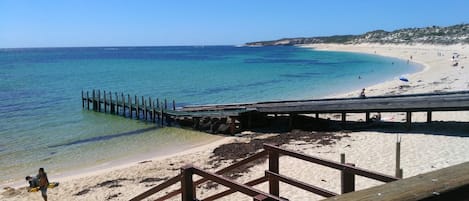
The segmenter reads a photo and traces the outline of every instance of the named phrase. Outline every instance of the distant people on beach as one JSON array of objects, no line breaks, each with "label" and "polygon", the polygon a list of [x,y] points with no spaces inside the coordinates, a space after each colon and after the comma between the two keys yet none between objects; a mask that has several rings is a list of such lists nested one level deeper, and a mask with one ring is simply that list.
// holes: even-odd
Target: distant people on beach
[{"label": "distant people on beach", "polygon": [[366,98],[365,92],[365,88],[363,88],[359,96],[361,98]]},{"label": "distant people on beach", "polygon": [[37,178],[39,181],[39,188],[41,192],[42,198],[43,196],[44,201],[47,201],[47,191],[49,184],[48,178],[46,172],[45,173],[44,168],[39,168]]}]

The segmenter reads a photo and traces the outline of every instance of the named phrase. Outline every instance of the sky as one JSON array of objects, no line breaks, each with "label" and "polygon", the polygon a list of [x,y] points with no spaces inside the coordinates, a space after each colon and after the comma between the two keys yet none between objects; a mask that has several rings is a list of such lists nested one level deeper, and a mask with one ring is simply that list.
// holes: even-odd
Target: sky
[{"label": "sky", "polygon": [[304,37],[349,34],[359,34],[378,29],[389,31],[402,28],[451,25],[465,23],[469,23],[469,0],[315,0],[165,0],[0,0],[0,48],[25,47],[72,47],[95,46],[157,46],[180,45],[238,45],[254,41],[279,39],[289,37]]}]

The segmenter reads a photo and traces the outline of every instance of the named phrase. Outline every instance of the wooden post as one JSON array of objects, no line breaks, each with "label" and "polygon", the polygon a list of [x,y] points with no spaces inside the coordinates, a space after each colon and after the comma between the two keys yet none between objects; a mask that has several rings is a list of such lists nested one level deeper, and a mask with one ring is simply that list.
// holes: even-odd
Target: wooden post
[{"label": "wooden post", "polygon": [[432,111],[427,111],[427,123],[431,123],[432,121]]},{"label": "wooden post", "polygon": [[370,112],[366,112],[365,122],[370,122]]},{"label": "wooden post", "polygon": [[288,126],[289,130],[292,130],[293,128],[293,123],[294,119],[293,121],[294,116],[293,118],[294,114],[290,113],[289,114],[289,126],[288,124],[289,128]]},{"label": "wooden post", "polygon": [[[112,93],[113,92],[109,92],[110,104],[110,112],[111,114],[115,114],[115,110],[114,106],[116,105],[113,104]],[[117,100],[116,101],[117,103]]]},{"label": "wooden post", "polygon": [[[272,151],[268,151],[269,163],[269,171],[279,174],[279,156],[278,152]],[[278,178],[270,177],[268,178],[269,182],[269,193],[273,195],[278,197],[279,195],[279,182]]]},{"label": "wooden post", "polygon": [[81,91],[82,105],[82,109],[84,109],[85,105],[84,94],[83,90]]},{"label": "wooden post", "polygon": [[167,110],[167,99],[164,99],[164,109]]},{"label": "wooden post", "polygon": [[95,97],[96,95],[94,88],[93,90],[92,97],[92,101],[93,111],[96,111]]},{"label": "wooden post", "polygon": [[147,101],[143,99],[143,98],[142,96],[142,101],[144,102],[143,106],[144,104],[144,119],[147,120]]},{"label": "wooden post", "polygon": [[121,93],[122,108],[123,113],[122,111],[122,116],[126,117],[124,116],[126,116],[126,112],[125,111],[126,107],[124,95],[125,94]]},{"label": "wooden post", "polygon": [[172,101],[173,109],[174,110],[176,110],[176,105],[175,100]]},{"label": "wooden post", "polygon": [[184,201],[194,201],[196,197],[196,195],[194,189],[193,180],[193,176],[192,167],[190,166],[185,166],[181,168],[181,176],[182,174],[181,181],[181,200]]},{"label": "wooden post", "polygon": [[135,94],[135,98],[136,112],[136,119],[139,119],[139,114],[140,116],[139,111],[139,103],[138,98]]},{"label": "wooden post", "polygon": [[402,170],[400,167],[400,151],[401,145],[400,147],[401,142],[400,144],[400,140],[398,137],[398,140],[396,142],[396,165],[395,174],[397,178],[402,178],[401,172]]},{"label": "wooden post", "polygon": [[161,107],[160,110],[160,116],[161,114],[160,119],[160,126],[163,127],[164,125],[164,118],[163,107]]},{"label": "wooden post", "polygon": [[155,105],[154,100],[151,104],[152,112],[152,122],[155,122],[156,118],[155,117]]},{"label": "wooden post", "polygon": [[342,128],[344,128],[346,124],[346,114],[344,111],[341,115]]},{"label": "wooden post", "polygon": [[89,100],[90,102],[89,97],[89,93],[87,90],[86,95],[86,97],[87,101],[86,99],[87,104],[87,108],[89,111],[90,107],[90,103]]},{"label": "wooden post", "polygon": [[129,112],[130,117],[132,120],[132,101],[130,97],[130,94],[128,94],[128,98]]},{"label": "wooden post", "polygon": [[[341,190],[342,194],[343,194],[355,191],[355,175],[351,173],[346,172],[346,170],[342,170],[341,173]],[[355,166],[354,164],[349,163],[345,163],[345,154],[343,153],[340,155],[341,159],[341,163],[344,164]]]},{"label": "wooden post", "polygon": [[115,107],[116,105],[116,109],[115,109],[117,114],[119,114],[119,108],[118,101],[119,103],[118,98],[118,94],[119,93],[115,92],[116,103]]},{"label": "wooden post", "polygon": [[101,103],[100,99],[101,101],[100,90],[98,90],[98,97],[97,101],[98,107],[98,112],[102,111],[101,110]]},{"label": "wooden post", "polygon": [[106,103],[107,105],[106,98],[106,92],[104,89],[103,93],[104,103],[104,113],[106,113],[107,107]]},{"label": "wooden post", "polygon": [[411,127],[411,119],[412,117],[411,112],[406,112],[406,125],[407,129],[410,129]]},{"label": "wooden post", "polygon": [[316,113],[315,116],[316,119],[319,119],[319,113]]},{"label": "wooden post", "polygon": [[153,121],[152,104],[151,99],[152,98],[148,97],[148,102],[150,109],[149,113],[150,119],[150,121]]},{"label": "wooden post", "polygon": [[[157,98],[156,101],[157,107],[156,105],[157,109],[160,109],[160,105],[159,98]],[[158,113],[157,115],[159,120],[160,117],[160,114],[162,113]]]}]

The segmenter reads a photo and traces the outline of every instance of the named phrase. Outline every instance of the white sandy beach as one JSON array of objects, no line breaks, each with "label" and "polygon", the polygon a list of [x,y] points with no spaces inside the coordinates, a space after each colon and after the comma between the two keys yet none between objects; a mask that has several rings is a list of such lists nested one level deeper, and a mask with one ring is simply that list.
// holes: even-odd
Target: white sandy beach
[{"label": "white sandy beach", "polygon": [[[458,122],[469,122],[469,112],[436,112],[432,115],[436,125],[428,127],[422,126],[415,130],[404,132],[383,133],[378,131],[336,133],[341,136],[348,135],[331,145],[320,146],[316,143],[292,142],[283,147],[319,157],[339,161],[339,153],[345,153],[347,162],[355,163],[359,167],[391,175],[394,175],[395,143],[397,135],[402,136],[401,166],[404,170],[404,178],[469,161],[469,137],[460,137],[469,135],[469,129],[463,126],[459,126]],[[54,178],[53,173],[49,173],[49,180],[60,182],[60,187],[48,190],[49,200],[127,200],[177,174],[181,166],[190,163],[214,171],[230,164],[225,162],[218,167],[207,162],[211,160],[213,150],[221,144],[238,141],[243,142],[251,139],[247,137],[226,137],[213,143],[182,152],[171,156],[149,159],[144,161],[123,166],[64,178]],[[469,49],[462,45],[443,46],[439,45],[389,45],[367,44],[351,45],[319,44],[306,47],[327,51],[346,51],[366,53],[399,58],[419,63],[426,67],[423,71],[407,76],[410,81],[403,86],[403,82],[397,79],[366,88],[367,96],[390,94],[404,94],[445,91],[469,90]],[[340,189],[340,179],[338,171],[287,157],[280,157],[280,173],[297,179],[338,193]],[[40,193],[28,193],[24,187],[0,189],[0,200],[42,200]],[[287,185],[280,185],[280,195],[291,200],[319,200],[323,198]],[[264,163],[250,168],[248,172],[237,180],[243,182],[262,176],[267,165]],[[380,184],[379,182],[357,177],[356,190]],[[221,187],[208,189],[197,188],[197,195],[202,198],[223,189]],[[391,121],[402,121],[404,114],[384,113],[382,118]],[[238,193],[221,200],[253,200]],[[422,122],[426,120],[426,113],[414,113],[413,121]],[[458,66],[452,67],[453,52],[458,54]],[[349,97],[358,96],[360,89],[347,94],[335,95]],[[365,114],[347,116],[351,120],[363,119]],[[255,187],[267,191],[267,185],[263,184]],[[436,121],[450,121],[454,124],[441,124]],[[174,200],[180,200],[179,195]],[[171,191],[165,189],[163,193]],[[175,185],[171,189],[179,187]]]}]

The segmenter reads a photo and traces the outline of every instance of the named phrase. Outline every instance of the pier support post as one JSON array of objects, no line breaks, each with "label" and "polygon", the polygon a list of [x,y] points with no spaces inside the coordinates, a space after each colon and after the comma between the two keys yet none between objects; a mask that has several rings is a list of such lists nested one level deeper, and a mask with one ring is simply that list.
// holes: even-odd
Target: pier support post
[{"label": "pier support post", "polygon": [[84,94],[83,90],[81,91],[82,105],[82,109],[84,109],[85,105]]},{"label": "pier support post", "polygon": [[366,123],[370,122],[370,112],[366,112],[366,116],[365,114],[366,118],[365,116],[365,122],[368,122]]},{"label": "pier support post", "polygon": [[174,99],[172,102],[173,110],[176,110],[176,104]]},{"label": "pier support post", "polygon": [[98,90],[97,101],[98,108],[97,106],[98,112],[102,111],[101,110],[101,101],[100,90]]},{"label": "pier support post", "polygon": [[164,109],[167,110],[167,99],[164,99]]},{"label": "pier support post", "polygon": [[411,129],[411,123],[412,119],[411,121],[412,115],[412,113],[410,112],[406,112],[406,127],[407,129]]},{"label": "pier support post", "polygon": [[152,115],[152,122],[155,122],[156,118],[155,117],[155,105],[154,100],[152,103],[151,101]]},{"label": "pier support post", "polygon": [[119,93],[115,92],[115,97],[116,101],[115,108],[116,106],[115,111],[118,115],[119,113],[119,108],[118,101],[119,103],[118,98],[118,94]]},{"label": "pier support post", "polygon": [[163,107],[161,107],[160,110],[160,116],[161,114],[160,119],[160,126],[163,127],[164,125],[164,118]]},{"label": "pier support post", "polygon": [[[269,171],[270,171],[274,173],[279,174],[279,153],[274,151],[268,151],[269,163]],[[268,179],[269,183],[269,193],[273,195],[278,197],[279,195],[279,182],[278,178],[273,177],[269,177]]]},{"label": "pier support post", "polygon": [[132,100],[130,96],[130,94],[128,94],[128,99],[129,111],[129,115],[132,120]]},{"label": "pier support post", "polygon": [[[115,110],[113,101],[112,96],[112,92],[109,92],[110,106],[110,112],[111,114],[115,114]],[[117,103],[117,100],[116,101]]]},{"label": "pier support post", "polygon": [[315,118],[318,119],[319,119],[319,113],[315,113]]},{"label": "pier support post", "polygon": [[94,111],[96,111],[97,110],[96,105],[96,92],[93,88],[92,99],[93,112]]},{"label": "pier support post", "polygon": [[89,100],[90,102],[89,97],[89,93],[87,90],[86,95],[87,109],[90,110],[90,103]]},{"label": "pier support post", "polygon": [[104,103],[104,113],[108,112],[107,111],[107,107],[106,103],[107,105],[106,98],[106,92],[104,89],[103,93]]},{"label": "pier support post", "polygon": [[[121,93],[122,108],[122,116],[125,117],[126,115],[125,108],[126,110],[125,98],[123,93]],[[118,104],[118,102],[115,103]]]},{"label": "pier support post", "polygon": [[136,110],[135,108],[136,112],[136,119],[139,119],[139,114],[140,116],[139,111],[139,103],[138,98],[135,94],[135,100]]},{"label": "pier support post", "polygon": [[432,111],[427,111],[427,123],[431,123],[432,121]]},{"label": "pier support post", "polygon": [[147,120],[148,120],[147,116],[148,118],[147,111],[147,102],[142,96],[142,100],[144,107],[144,111],[143,109],[144,115],[144,119]]},{"label": "pier support post", "polygon": [[288,127],[290,131],[291,130],[293,129],[294,114],[293,113],[289,113],[289,120],[288,118],[289,122],[289,123]]},{"label": "pier support post", "polygon": [[[346,170],[342,170],[341,173],[341,193],[343,194],[355,191],[355,175],[352,173],[347,172]],[[355,164],[349,163],[345,163],[345,155],[343,152],[340,156],[341,158],[341,163],[344,164],[352,166],[355,166]]]},{"label": "pier support post", "polygon": [[346,113],[344,112],[342,113],[341,114],[341,120],[342,128],[345,128],[346,124]]},{"label": "pier support post", "polygon": [[[160,105],[159,98],[156,99],[156,105],[157,103],[156,107],[159,111],[160,107]],[[157,118],[160,119],[160,114],[162,113],[158,113],[157,111]]]}]

